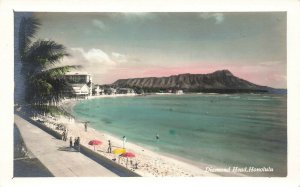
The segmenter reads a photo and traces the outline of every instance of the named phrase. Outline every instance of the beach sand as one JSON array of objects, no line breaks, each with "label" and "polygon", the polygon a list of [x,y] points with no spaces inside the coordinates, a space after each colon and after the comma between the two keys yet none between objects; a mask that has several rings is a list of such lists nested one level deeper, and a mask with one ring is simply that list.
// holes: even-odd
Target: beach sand
[{"label": "beach sand", "polygon": [[[40,116],[34,120],[36,120],[39,118],[43,118],[47,126],[54,129],[55,125],[52,124],[63,124],[68,130],[68,137],[72,137],[74,142],[74,137],[80,137],[80,143],[85,146],[108,158],[117,160],[115,161],[124,166],[142,176],[157,177],[169,176],[174,177],[184,176],[188,177],[197,176],[218,176],[201,168],[192,163],[185,162],[176,158],[171,155],[166,156],[142,147],[131,142],[126,142],[125,147],[127,152],[133,152],[136,156],[133,158],[129,158],[127,163],[127,158],[120,157],[112,153],[107,153],[108,144],[108,140],[110,140],[112,144],[112,150],[122,148],[123,144],[122,137],[116,137],[106,132],[99,131],[92,128],[89,125],[86,133],[85,129],[84,124],[75,120],[70,117],[66,117],[60,116],[55,118],[47,116]],[[76,100],[64,100],[59,106],[72,115],[72,108],[81,100]],[[95,146],[88,145],[89,141],[95,139],[100,140],[103,144]],[[90,97],[89,99],[95,98],[108,97],[117,97],[117,95],[112,95],[108,96],[102,96]],[[137,169],[133,166],[137,163]]]}]

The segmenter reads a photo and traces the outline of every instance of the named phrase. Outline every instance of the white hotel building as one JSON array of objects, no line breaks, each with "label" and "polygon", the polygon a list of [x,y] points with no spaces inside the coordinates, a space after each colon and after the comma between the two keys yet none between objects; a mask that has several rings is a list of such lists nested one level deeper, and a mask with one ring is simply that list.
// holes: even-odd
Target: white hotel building
[{"label": "white hotel building", "polygon": [[92,95],[92,79],[91,75],[85,72],[69,72],[65,74],[66,83],[67,82],[69,86],[66,90],[66,92],[65,92],[67,97],[72,97],[85,98]]}]

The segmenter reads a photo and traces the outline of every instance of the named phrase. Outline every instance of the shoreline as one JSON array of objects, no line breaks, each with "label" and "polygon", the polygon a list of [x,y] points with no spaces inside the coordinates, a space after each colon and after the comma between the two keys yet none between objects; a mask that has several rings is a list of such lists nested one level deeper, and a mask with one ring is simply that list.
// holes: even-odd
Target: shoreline
[{"label": "shoreline", "polygon": [[[118,148],[122,148],[122,138],[100,129],[97,130],[88,125],[88,131],[85,132],[84,122],[77,119],[72,115],[74,106],[80,102],[86,100],[102,98],[127,97],[140,96],[135,94],[124,95],[119,94],[117,95],[109,95],[91,96],[85,99],[64,99],[56,106],[65,111],[65,116],[59,115],[51,116],[50,114],[46,114],[34,109],[23,107],[16,105],[16,111],[23,111],[22,113],[33,120],[39,123],[47,129],[51,130],[61,136],[62,130],[57,129],[57,127],[64,126],[68,131],[68,139],[71,135],[74,141],[75,137],[80,137],[81,141],[80,140],[81,145],[94,154],[104,157],[111,161],[116,159],[114,164],[125,167],[139,175],[145,177],[161,177],[165,176],[172,177],[196,177],[200,176],[211,177],[218,177],[222,176],[229,177],[257,177],[261,175],[259,173],[254,175],[250,172],[244,171],[233,171],[234,168],[243,169],[238,167],[221,167],[211,164],[203,163],[178,156],[171,153],[158,152],[147,146],[142,144],[132,142],[126,143],[126,151],[135,153],[136,157],[128,160],[128,164],[126,167],[126,158],[118,159],[118,156],[111,153],[107,153],[108,140],[111,140],[112,144],[112,150]],[[88,145],[89,141],[95,139],[102,141],[102,145],[93,147],[93,146]],[[138,163],[138,168],[134,168],[134,163]],[[221,169],[227,170],[222,172]],[[150,94],[154,96],[158,94]],[[253,168],[257,170],[261,168]],[[66,143],[68,144],[69,138]]]},{"label": "shoreline", "polygon": [[[166,176],[224,176],[222,174],[218,174],[209,172],[205,170],[205,167],[211,167],[211,165],[203,163],[195,163],[191,160],[185,159],[178,156],[166,153],[159,153],[152,150],[139,145],[135,143],[127,142],[126,147],[127,151],[132,152],[136,154],[136,158],[131,159],[135,162],[139,163],[138,169],[131,169],[141,176],[159,176],[157,177]],[[110,159],[116,158],[116,156],[106,153],[107,145],[107,141],[111,139],[112,145],[112,150],[122,147],[122,142],[121,138],[119,138],[108,132],[96,130],[89,126],[88,129],[88,133],[84,132],[84,124],[75,120],[73,123],[77,125],[71,125],[71,124],[67,127],[73,138],[76,133],[76,137],[79,135],[83,141],[80,142],[90,148],[92,147],[88,145],[88,141],[86,135],[93,137],[93,138],[101,140],[103,143],[102,145],[98,146],[96,151],[100,154]],[[76,99],[63,100],[59,106],[63,109],[63,110],[72,115],[74,106],[85,99],[76,100]],[[132,94],[128,95],[109,95],[91,96],[87,99],[109,98],[120,97],[137,96],[139,95]],[[224,174],[224,175],[235,176],[245,176],[240,174]],[[126,166],[124,159],[120,161],[120,165]]]}]

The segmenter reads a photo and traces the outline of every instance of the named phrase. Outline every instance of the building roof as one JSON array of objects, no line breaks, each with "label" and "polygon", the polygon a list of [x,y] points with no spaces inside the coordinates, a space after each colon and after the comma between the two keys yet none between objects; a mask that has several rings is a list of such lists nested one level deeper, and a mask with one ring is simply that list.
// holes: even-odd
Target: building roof
[{"label": "building roof", "polygon": [[88,89],[89,89],[87,85],[85,84],[73,84],[71,85],[72,87],[73,92],[77,95],[81,95],[88,94]]}]

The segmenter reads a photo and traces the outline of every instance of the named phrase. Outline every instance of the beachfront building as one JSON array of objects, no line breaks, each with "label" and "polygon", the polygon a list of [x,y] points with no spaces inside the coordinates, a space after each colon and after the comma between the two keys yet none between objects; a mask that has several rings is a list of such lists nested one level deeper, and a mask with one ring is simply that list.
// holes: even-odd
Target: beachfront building
[{"label": "beachfront building", "polygon": [[176,90],[175,93],[178,94],[183,94],[183,90]]},{"label": "beachfront building", "polygon": [[92,93],[94,93],[92,94],[98,96],[99,95],[103,95],[104,93],[104,89],[102,88],[98,85],[94,85]]},{"label": "beachfront building", "polygon": [[85,98],[92,95],[92,78],[90,74],[83,72],[69,72],[65,74],[65,79],[68,85],[66,89],[65,88],[65,93],[66,97],[67,97]]}]

